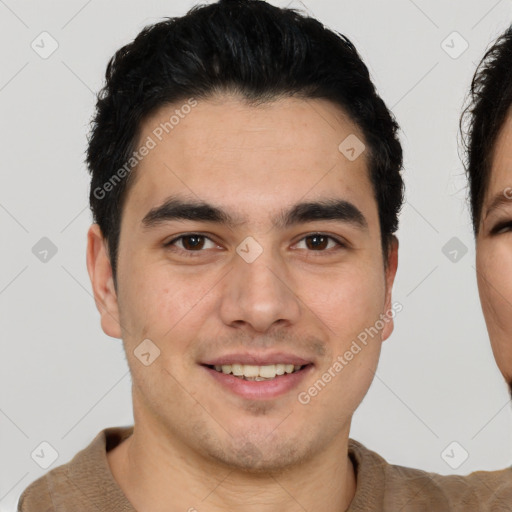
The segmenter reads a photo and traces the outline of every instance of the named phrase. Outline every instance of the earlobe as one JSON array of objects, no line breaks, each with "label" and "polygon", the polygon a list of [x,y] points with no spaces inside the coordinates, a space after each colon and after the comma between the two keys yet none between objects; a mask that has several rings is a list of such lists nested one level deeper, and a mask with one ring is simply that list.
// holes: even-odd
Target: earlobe
[{"label": "earlobe", "polygon": [[386,340],[391,334],[394,328],[394,323],[393,319],[394,315],[394,309],[392,303],[392,291],[398,265],[398,251],[399,243],[397,238],[393,235],[390,244],[387,259],[386,278],[386,293],[384,313],[387,320],[382,331],[382,341]]},{"label": "earlobe", "polygon": [[121,338],[122,336],[119,320],[119,310],[118,306],[117,295],[114,284],[112,270],[106,242],[98,224],[93,224],[88,231],[87,258],[87,267],[93,290],[96,305],[101,317],[101,325],[104,332],[108,335],[115,338]]}]

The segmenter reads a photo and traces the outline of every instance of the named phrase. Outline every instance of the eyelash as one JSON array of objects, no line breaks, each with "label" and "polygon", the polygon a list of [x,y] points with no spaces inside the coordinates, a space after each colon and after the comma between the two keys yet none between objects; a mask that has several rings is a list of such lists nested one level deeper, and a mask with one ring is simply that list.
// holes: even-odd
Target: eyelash
[{"label": "eyelash", "polygon": [[500,230],[501,231],[505,228],[509,228],[509,230],[512,229],[512,221],[506,221],[498,224],[491,229],[491,235],[492,235],[500,234]]},{"label": "eyelash", "polygon": [[[174,251],[178,251],[182,253],[186,254],[187,257],[196,257],[202,252],[204,252],[204,249],[202,249],[195,251],[184,249],[174,247],[175,242],[185,238],[195,236],[204,238],[209,240],[213,242],[209,237],[200,233],[186,233],[188,234],[183,234],[165,243],[163,247]],[[326,249],[316,251],[314,250],[308,250],[308,252],[329,253],[334,250],[337,251],[347,247],[347,245],[336,238],[330,235],[319,232],[315,232],[305,236],[296,243],[298,243],[302,241],[307,238],[317,236],[325,237],[335,242],[337,246],[336,248]]]}]

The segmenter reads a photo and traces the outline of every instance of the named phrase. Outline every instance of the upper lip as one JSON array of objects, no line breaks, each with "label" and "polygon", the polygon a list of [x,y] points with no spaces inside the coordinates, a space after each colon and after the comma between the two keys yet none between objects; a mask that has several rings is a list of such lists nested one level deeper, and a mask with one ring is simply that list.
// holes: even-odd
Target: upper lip
[{"label": "upper lip", "polygon": [[300,357],[293,354],[281,352],[277,352],[265,354],[243,352],[245,353],[236,353],[228,354],[207,360],[201,364],[211,366],[219,365],[240,364],[264,366],[264,365],[281,364],[292,364],[298,366],[304,366],[313,362]]}]

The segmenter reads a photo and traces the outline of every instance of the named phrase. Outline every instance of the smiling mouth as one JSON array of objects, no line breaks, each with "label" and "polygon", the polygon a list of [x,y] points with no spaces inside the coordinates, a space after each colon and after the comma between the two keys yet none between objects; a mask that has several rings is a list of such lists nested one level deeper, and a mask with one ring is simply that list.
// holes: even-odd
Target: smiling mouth
[{"label": "smiling mouth", "polygon": [[226,365],[203,365],[220,373],[233,376],[243,380],[254,381],[262,381],[273,380],[288,374],[296,373],[312,365],[310,364],[304,365],[278,364],[259,366],[255,365],[235,364],[230,364]]}]

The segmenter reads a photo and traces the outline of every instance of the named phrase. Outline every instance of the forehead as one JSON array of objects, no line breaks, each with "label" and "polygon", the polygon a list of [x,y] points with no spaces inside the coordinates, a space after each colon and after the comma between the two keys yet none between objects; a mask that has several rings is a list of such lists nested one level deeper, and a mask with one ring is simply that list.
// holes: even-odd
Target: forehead
[{"label": "forehead", "polygon": [[164,106],[142,123],[138,147],[149,141],[152,148],[138,165],[126,201],[142,209],[148,209],[163,201],[171,193],[181,192],[237,209],[242,205],[248,205],[263,212],[299,200],[334,194],[358,202],[375,202],[368,171],[368,149],[363,150],[358,158],[353,159],[354,152],[346,154],[346,146],[353,146],[358,153],[364,146],[363,134],[343,110],[327,100],[286,98],[256,106],[247,105],[237,97],[223,96],[212,99],[197,101],[193,108],[182,108],[187,102]]}]

